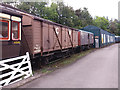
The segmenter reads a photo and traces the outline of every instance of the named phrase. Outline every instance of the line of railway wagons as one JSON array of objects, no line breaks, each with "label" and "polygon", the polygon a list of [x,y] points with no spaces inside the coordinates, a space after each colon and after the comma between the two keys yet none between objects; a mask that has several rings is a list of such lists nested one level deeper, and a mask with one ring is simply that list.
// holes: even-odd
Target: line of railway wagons
[{"label": "line of railway wagons", "polygon": [[100,48],[106,46],[110,44],[115,43],[115,34],[110,33],[102,29],[92,25],[89,25],[83,28],[82,29],[82,30],[87,31],[94,33],[94,47],[96,48]]},{"label": "line of railway wagons", "polygon": [[115,36],[115,41],[116,43],[120,43],[120,36]]},{"label": "line of railway wagons", "polygon": [[[46,62],[59,58],[64,56],[69,55],[74,52],[79,52],[79,51],[91,48],[94,44],[98,47],[102,45],[106,45],[107,40],[109,40],[108,43],[114,43],[115,41],[114,35],[109,33],[109,36],[108,36],[106,31],[102,30],[97,31],[97,29],[96,28],[96,33],[88,30],[88,32],[86,29],[80,30],[62,25],[36,16],[30,14],[17,9],[12,7],[8,5],[1,4],[0,7],[1,11],[0,16],[0,24],[2,28],[0,30],[0,46],[2,51],[0,54],[0,59],[4,59],[14,57],[21,55],[23,55],[27,52],[29,52],[33,62],[37,62],[38,63],[43,61]],[[97,46],[96,43],[100,42],[101,40],[102,44],[100,44]],[[97,35],[95,34],[99,32],[100,32],[98,37]],[[108,37],[105,39],[106,35]],[[106,39],[109,37],[111,39]],[[97,38],[98,40],[98,41],[96,40]]]}]

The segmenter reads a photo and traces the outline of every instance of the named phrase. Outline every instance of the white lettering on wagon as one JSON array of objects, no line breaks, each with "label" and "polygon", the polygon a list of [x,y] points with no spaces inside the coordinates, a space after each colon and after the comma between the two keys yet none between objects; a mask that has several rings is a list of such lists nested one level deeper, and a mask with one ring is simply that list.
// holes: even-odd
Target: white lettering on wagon
[{"label": "white lettering on wagon", "polygon": [[42,50],[40,50],[40,47],[37,43],[34,48],[34,53],[38,53]]},{"label": "white lettering on wagon", "polygon": [[72,32],[70,31],[72,30],[69,30],[69,34],[70,36]]},{"label": "white lettering on wagon", "polygon": [[56,28],[57,29],[55,29],[58,36],[59,32],[58,29],[60,28]]}]

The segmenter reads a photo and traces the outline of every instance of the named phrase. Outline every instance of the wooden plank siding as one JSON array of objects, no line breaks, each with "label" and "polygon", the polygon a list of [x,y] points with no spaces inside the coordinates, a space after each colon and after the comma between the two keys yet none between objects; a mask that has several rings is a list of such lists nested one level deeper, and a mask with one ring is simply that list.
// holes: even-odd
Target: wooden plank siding
[{"label": "wooden plank siding", "polygon": [[[47,23],[47,21],[43,21],[38,19],[35,19],[31,16],[32,17],[28,16],[24,15],[26,16],[22,16],[24,17],[23,30],[23,32],[25,36],[24,36],[26,40],[26,43],[28,44],[24,44],[24,50],[29,52],[30,50],[30,53],[34,56],[36,54],[43,55],[43,54],[48,52],[48,53],[52,51],[53,52],[57,50],[61,50],[69,48],[76,47],[78,44],[78,31],[74,31],[74,29],[73,29],[59,25],[57,25],[48,21]],[[27,20],[25,22],[25,19],[29,19]],[[23,40],[24,42],[22,43],[25,43],[25,40]],[[27,50],[30,49],[29,51]]]},{"label": "wooden plank siding", "polygon": [[78,45],[78,31],[73,30],[73,47],[79,46]]},{"label": "wooden plank siding", "polygon": [[62,49],[66,49],[67,47],[67,38],[66,35],[67,34],[66,30],[67,32],[66,28],[62,27]]},{"label": "wooden plank siding", "polygon": [[67,32],[66,30],[67,34],[66,35],[67,41],[67,47],[69,48],[73,47],[73,30],[67,28]]},{"label": "wooden plank siding", "polygon": [[32,25],[33,29],[32,27],[33,31],[32,29],[33,33],[33,53],[36,54],[41,53],[41,45],[42,47],[41,42],[41,22],[37,20],[33,20]]},{"label": "wooden plank siding", "polygon": [[33,39],[32,30],[32,26],[23,26],[22,31],[22,44],[21,49],[22,47],[21,52],[23,54],[27,53],[25,52],[30,52],[30,54],[33,54],[33,47],[32,49],[33,45]]}]

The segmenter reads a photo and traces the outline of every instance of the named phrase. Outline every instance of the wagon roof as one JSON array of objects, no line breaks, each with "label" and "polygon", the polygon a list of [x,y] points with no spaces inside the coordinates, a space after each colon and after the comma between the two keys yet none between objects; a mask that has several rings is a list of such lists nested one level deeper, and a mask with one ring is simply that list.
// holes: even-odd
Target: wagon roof
[{"label": "wagon roof", "polygon": [[116,37],[120,37],[120,36],[114,36]]},{"label": "wagon roof", "polygon": [[110,34],[114,35],[116,35],[112,33],[102,29],[96,26],[92,25],[89,25],[85,27],[80,30],[101,30]]},{"label": "wagon roof", "polygon": [[15,10],[8,7],[3,6],[3,4],[0,4],[0,12],[12,15],[20,17],[22,17],[22,15],[18,12],[15,11]]},{"label": "wagon roof", "polygon": [[95,30],[100,30],[100,28],[92,25],[89,25],[81,29],[84,30],[88,30],[86,29]]},{"label": "wagon roof", "polygon": [[40,20],[41,21],[50,23],[56,25],[66,27],[66,28],[78,30],[78,29],[70,27],[60,24],[56,23],[46,19],[44,19],[40,17],[34,16],[33,14],[34,19],[36,20]]},{"label": "wagon roof", "polygon": [[88,33],[93,34],[92,32],[82,30],[78,30],[80,31]]}]

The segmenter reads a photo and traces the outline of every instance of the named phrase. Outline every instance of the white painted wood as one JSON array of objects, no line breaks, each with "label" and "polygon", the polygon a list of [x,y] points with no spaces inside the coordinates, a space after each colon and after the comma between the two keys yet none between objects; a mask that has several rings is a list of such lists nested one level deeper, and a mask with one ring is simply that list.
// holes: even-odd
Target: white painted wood
[{"label": "white painted wood", "polygon": [[[14,83],[23,79],[27,78],[31,76],[33,76],[32,71],[30,60],[29,54],[27,51],[26,55],[14,58],[12,58],[0,61],[0,66],[3,66],[1,67],[0,68],[0,72],[2,72],[2,75],[1,73],[0,75],[0,86],[6,86],[6,85]],[[2,71],[6,70],[9,69],[12,71],[8,71],[7,73],[5,73]],[[13,63],[13,61],[17,63],[15,63],[11,65],[7,63],[10,63],[12,61]],[[20,61],[19,63],[15,61],[20,60],[21,59],[21,63]],[[25,65],[26,63],[27,65],[23,67],[23,65]],[[9,77],[6,77],[7,76]]]},{"label": "white painted wood", "polygon": [[0,13],[0,17],[10,19],[10,15],[2,13]]},{"label": "white painted wood", "polygon": [[12,16],[11,19],[15,21],[21,21],[21,18],[14,16]]}]

